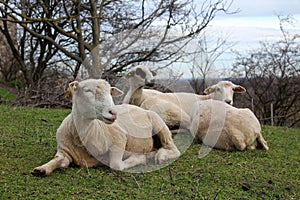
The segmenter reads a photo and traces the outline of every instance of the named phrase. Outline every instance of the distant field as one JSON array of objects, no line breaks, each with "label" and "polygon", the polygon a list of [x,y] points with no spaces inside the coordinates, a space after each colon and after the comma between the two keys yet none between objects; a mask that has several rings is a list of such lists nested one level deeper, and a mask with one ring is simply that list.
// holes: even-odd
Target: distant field
[{"label": "distant field", "polygon": [[180,158],[170,165],[154,172],[135,174],[111,170],[107,167],[94,168],[90,169],[74,167],[63,170],[56,170],[49,176],[44,178],[34,177],[30,173],[33,168],[50,160],[56,151],[55,132],[61,122],[71,110],[25,108],[21,107],[11,107],[0,105],[0,171],[1,175],[0,184],[0,199],[145,199],[241,199],[300,199],[300,129],[290,129],[283,127],[263,127],[263,134],[270,148],[268,152],[260,150],[240,152],[229,152],[217,150],[212,150],[206,157],[199,159],[197,154],[201,144],[193,144]]}]

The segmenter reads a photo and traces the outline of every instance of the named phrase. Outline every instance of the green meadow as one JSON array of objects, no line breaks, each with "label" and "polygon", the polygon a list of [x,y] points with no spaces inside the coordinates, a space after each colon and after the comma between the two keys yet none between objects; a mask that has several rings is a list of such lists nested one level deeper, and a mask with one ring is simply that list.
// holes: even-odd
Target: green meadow
[{"label": "green meadow", "polygon": [[292,129],[284,127],[277,127],[263,126],[263,135],[270,147],[270,151],[257,150],[241,152],[230,152],[218,150],[213,150],[206,156],[202,158],[197,157],[201,144],[193,143],[183,155],[171,164],[158,170],[147,173],[131,173],[111,170],[107,167],[89,168],[79,168],[75,166],[67,169],[58,169],[48,176],[43,178],[32,176],[30,172],[34,168],[49,161],[56,152],[56,142],[55,138],[56,130],[64,118],[71,111],[64,109],[45,109],[5,106],[0,104],[0,171],[1,175],[0,184],[0,199],[221,199],[300,199],[300,129]]}]

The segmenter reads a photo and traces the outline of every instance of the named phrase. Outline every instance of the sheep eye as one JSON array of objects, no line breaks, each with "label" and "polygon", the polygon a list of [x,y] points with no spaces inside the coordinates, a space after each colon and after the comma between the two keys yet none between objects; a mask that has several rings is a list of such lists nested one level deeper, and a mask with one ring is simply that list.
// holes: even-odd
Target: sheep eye
[{"label": "sheep eye", "polygon": [[85,87],[84,92],[88,93],[92,93],[94,92],[90,89],[86,88]]},{"label": "sheep eye", "polygon": [[146,76],[146,74],[141,68],[137,68],[136,70],[136,74],[142,77],[143,78],[147,77]]}]

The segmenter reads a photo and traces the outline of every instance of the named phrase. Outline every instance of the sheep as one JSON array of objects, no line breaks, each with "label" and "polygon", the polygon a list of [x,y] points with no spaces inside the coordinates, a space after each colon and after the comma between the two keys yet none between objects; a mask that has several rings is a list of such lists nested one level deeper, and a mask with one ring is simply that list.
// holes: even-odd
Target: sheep
[{"label": "sheep", "polygon": [[171,131],[177,133],[176,129],[181,128],[187,130],[190,124],[190,117],[189,115],[191,111],[192,105],[199,100],[214,99],[226,102],[232,104],[233,102],[233,92],[237,92],[241,93],[246,91],[246,89],[239,85],[236,85],[229,81],[221,81],[215,85],[208,88],[204,91],[207,95],[198,95],[191,93],[177,92],[179,93],[163,93],[155,90],[149,89],[144,89],[144,86],[152,86],[154,83],[154,75],[147,67],[142,65],[138,65],[130,70],[125,76],[129,81],[130,88],[123,101],[123,103],[131,104],[136,105],[148,110],[151,110],[159,114],[159,115],[164,121],[170,129],[175,129],[175,131]]},{"label": "sheep", "polygon": [[[256,147],[268,150],[267,142],[264,139],[261,132],[261,127],[259,122],[254,113],[247,108],[242,109],[240,108],[236,108],[224,102],[218,101],[212,99],[210,100],[200,101],[196,102],[193,107],[193,111],[191,114],[191,122],[190,131],[197,141],[202,142],[204,145],[218,149],[228,150],[229,151],[237,150],[244,151],[249,147],[254,150]],[[255,139],[257,142],[257,147],[255,144]]]},{"label": "sheep", "polygon": [[[80,82],[74,81],[68,85],[72,94],[72,111],[63,121],[58,129],[56,134],[57,146],[57,152],[53,159],[47,163],[33,169],[32,174],[36,176],[44,176],[48,175],[57,168],[67,168],[71,162],[82,167],[92,167],[99,166],[104,164],[115,170],[124,170],[140,164],[146,164],[147,159],[154,158],[156,163],[162,163],[168,160],[174,159],[179,157],[180,153],[174,143],[168,128],[158,115],[151,111],[146,111],[136,106],[130,105],[114,105],[112,96],[117,96],[123,93],[119,89],[112,87],[104,80],[89,79]],[[159,138],[160,146],[154,146],[153,134]],[[159,148],[156,152],[153,148]]]}]

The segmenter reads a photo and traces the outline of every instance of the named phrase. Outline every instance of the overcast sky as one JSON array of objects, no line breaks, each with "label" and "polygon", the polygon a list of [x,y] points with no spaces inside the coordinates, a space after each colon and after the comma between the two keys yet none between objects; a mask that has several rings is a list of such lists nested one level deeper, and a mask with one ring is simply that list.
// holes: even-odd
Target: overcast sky
[{"label": "overcast sky", "polygon": [[[233,0],[232,7],[231,5],[231,10],[235,10],[239,8],[240,12],[234,15],[235,17],[248,16],[264,16],[273,15],[276,11],[276,13],[285,15],[290,14],[300,14],[300,0]],[[203,0],[195,0],[200,2]]]},{"label": "overcast sky", "polygon": [[[268,42],[277,41],[281,38],[281,33],[279,29],[279,21],[277,15],[287,16],[290,15],[295,19],[294,26],[290,26],[286,25],[286,27],[291,32],[300,34],[300,0],[233,0],[230,11],[239,10],[239,12],[232,15],[218,14],[214,20],[210,24],[210,28],[205,30],[213,35],[227,35],[227,42],[236,44],[231,48],[243,52],[247,52],[258,47],[260,41],[270,41]],[[232,64],[234,56],[230,53],[232,49],[228,49],[227,53],[223,54],[223,56],[215,65],[219,68],[230,68]],[[189,77],[183,66],[182,72],[185,72],[185,77]],[[196,0],[201,5],[204,0]]]},{"label": "overcast sky", "polygon": [[277,15],[286,16],[292,16],[295,20],[295,27],[286,27],[295,29],[300,30],[300,0],[238,0],[234,0],[231,7],[231,11],[238,10],[240,11],[235,14],[230,15],[220,14],[212,21],[210,25],[214,26],[220,29],[228,30],[230,28],[235,31],[239,36],[239,31],[247,35],[243,30],[247,28],[250,29],[254,32],[259,32],[260,34],[263,29],[267,30],[270,29],[279,30],[279,23]]}]

